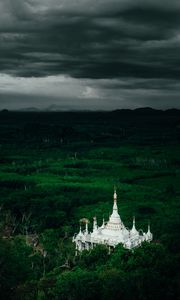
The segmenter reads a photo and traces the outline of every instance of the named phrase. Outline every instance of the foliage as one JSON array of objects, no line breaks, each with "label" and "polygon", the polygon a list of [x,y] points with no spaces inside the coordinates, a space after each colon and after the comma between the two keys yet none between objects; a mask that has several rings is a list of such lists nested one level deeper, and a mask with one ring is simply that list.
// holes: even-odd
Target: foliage
[{"label": "foliage", "polygon": [[[148,299],[178,299],[179,259],[179,220],[180,176],[179,149],[180,125],[179,112],[156,112],[140,114],[135,111],[116,112],[106,113],[12,113],[0,114],[0,185],[1,189],[0,206],[0,277],[1,299],[49,299],[120,299]],[[127,227],[132,228],[132,215],[136,216],[137,228],[146,231],[148,221],[150,221],[155,243],[144,245],[131,252],[118,245],[110,256],[106,247],[98,247],[88,252],[84,251],[80,256],[75,256],[75,250],[70,237],[79,230],[79,219],[88,218],[90,231],[92,227],[92,218],[96,215],[100,226],[104,217],[106,221],[112,208],[112,191],[115,184],[117,188],[120,214]]]}]

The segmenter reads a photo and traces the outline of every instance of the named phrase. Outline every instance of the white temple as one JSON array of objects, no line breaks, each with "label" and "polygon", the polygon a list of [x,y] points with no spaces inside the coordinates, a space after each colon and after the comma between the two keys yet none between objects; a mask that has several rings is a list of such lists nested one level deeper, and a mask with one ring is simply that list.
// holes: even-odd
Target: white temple
[{"label": "white temple", "polygon": [[115,189],[114,192],[114,198],[113,211],[107,223],[103,221],[102,225],[98,228],[96,217],[94,217],[93,226],[93,231],[91,232],[88,231],[88,219],[86,223],[86,227],[83,232],[80,225],[80,230],[78,234],[74,234],[73,241],[76,245],[76,250],[81,252],[85,249],[89,250],[98,244],[103,244],[109,246],[109,249],[116,246],[121,242],[125,248],[130,249],[140,246],[143,241],[151,241],[153,237],[152,233],[150,231],[150,225],[148,225],[148,229],[147,234],[141,230],[137,231],[135,224],[135,218],[133,218],[133,224],[132,229],[126,228],[121,220],[120,216],[118,212],[117,201],[117,194]]}]

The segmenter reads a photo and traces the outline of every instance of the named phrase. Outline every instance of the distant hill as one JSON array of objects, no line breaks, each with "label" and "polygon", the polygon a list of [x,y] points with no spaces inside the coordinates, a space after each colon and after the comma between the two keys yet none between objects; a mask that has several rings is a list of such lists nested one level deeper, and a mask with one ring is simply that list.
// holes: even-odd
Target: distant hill
[{"label": "distant hill", "polygon": [[175,115],[179,115],[180,111],[179,109],[172,108],[172,109],[165,110],[164,112],[167,114]]},{"label": "distant hill", "polygon": [[8,113],[10,111],[7,109],[3,109],[2,108],[1,113]]},{"label": "distant hill", "polygon": [[26,112],[26,111],[29,112],[39,112],[40,110],[38,108],[34,107],[30,107],[26,108],[23,108],[19,111]]},{"label": "distant hill", "polygon": [[142,114],[149,114],[162,112],[162,110],[152,109],[154,108],[148,107],[141,107],[143,108],[138,108],[134,109],[134,113],[135,112]]},{"label": "distant hill", "polygon": [[173,108],[164,110],[151,108],[152,107],[144,107],[132,109],[116,109],[111,111],[101,110],[86,110],[88,109],[83,110],[69,109],[53,104],[44,109],[41,109],[36,107],[32,107],[22,108],[18,110],[9,110],[5,108],[0,111],[0,113],[15,112],[42,112],[52,112],[73,113],[104,113],[108,114],[108,113],[112,114],[121,115],[155,115],[162,114],[171,115],[175,115],[179,116],[180,112],[180,109]]},{"label": "distant hill", "polygon": [[173,109],[175,108],[165,110],[155,109],[154,109],[150,107],[141,107],[143,108],[129,109],[118,109],[111,112],[118,114],[123,114],[144,115],[165,114],[174,115],[178,115],[180,114],[180,110],[178,109]]}]

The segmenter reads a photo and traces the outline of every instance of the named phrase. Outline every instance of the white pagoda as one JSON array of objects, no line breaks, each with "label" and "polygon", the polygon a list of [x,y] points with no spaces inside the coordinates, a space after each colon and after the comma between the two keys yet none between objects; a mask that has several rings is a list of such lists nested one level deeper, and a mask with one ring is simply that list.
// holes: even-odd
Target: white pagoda
[{"label": "white pagoda", "polygon": [[80,230],[78,234],[74,234],[73,241],[76,245],[76,253],[79,251],[87,250],[91,249],[98,244],[103,244],[109,246],[109,249],[116,246],[121,242],[125,248],[130,249],[140,246],[142,242],[146,241],[150,242],[154,238],[150,230],[150,225],[148,225],[148,229],[147,234],[141,230],[137,231],[135,224],[135,216],[133,219],[133,224],[132,229],[126,228],[121,220],[120,216],[118,212],[117,201],[117,194],[114,188],[114,198],[113,211],[107,223],[103,222],[100,228],[97,224],[96,216],[94,217],[93,226],[93,231],[91,232],[88,231],[88,219],[86,222],[86,227],[83,232],[80,225]]}]

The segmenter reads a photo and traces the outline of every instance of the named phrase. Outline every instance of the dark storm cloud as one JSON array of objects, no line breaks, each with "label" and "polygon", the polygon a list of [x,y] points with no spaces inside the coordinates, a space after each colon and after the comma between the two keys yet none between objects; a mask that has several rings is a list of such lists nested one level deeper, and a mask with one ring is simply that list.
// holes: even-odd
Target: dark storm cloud
[{"label": "dark storm cloud", "polygon": [[130,76],[151,78],[156,77],[179,78],[179,74],[180,26],[180,8],[179,1],[172,1],[170,6],[168,1],[123,1],[119,0],[89,1],[85,0],[73,1],[65,1],[1,0],[0,43],[0,71],[23,76],[44,76],[52,74],[68,74],[74,77],[107,78]]},{"label": "dark storm cloud", "polygon": [[[108,107],[130,106],[151,105],[151,96],[153,97],[152,106],[156,101],[158,108],[163,101],[167,107],[167,95],[171,98],[172,106],[178,106],[180,70],[179,56],[180,48],[180,0],[98,0],[0,0],[0,96],[3,100],[4,106],[8,98],[8,92],[12,103],[12,95],[19,95],[20,99],[26,96],[26,100],[36,96],[39,102],[43,101],[40,93],[49,95],[43,103],[47,103],[58,97],[62,104],[62,97],[69,99],[69,103],[72,103],[72,96],[76,97],[78,108],[80,99],[84,97],[85,101],[91,101],[95,106],[95,98],[99,106],[104,105]],[[46,84],[42,89],[36,86],[36,81],[30,78],[36,77],[42,85],[43,77]],[[54,90],[53,78],[61,81],[60,88]],[[69,85],[75,91],[74,95],[69,92]],[[65,88],[62,87],[62,80],[60,76],[64,76],[63,84]],[[19,82],[23,82],[22,91]],[[108,102],[109,97],[112,102],[111,106]],[[14,100],[13,106],[18,101]],[[3,77],[4,73],[8,77]]]}]

